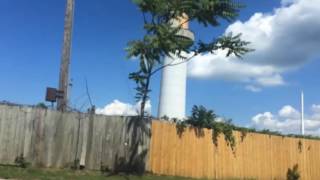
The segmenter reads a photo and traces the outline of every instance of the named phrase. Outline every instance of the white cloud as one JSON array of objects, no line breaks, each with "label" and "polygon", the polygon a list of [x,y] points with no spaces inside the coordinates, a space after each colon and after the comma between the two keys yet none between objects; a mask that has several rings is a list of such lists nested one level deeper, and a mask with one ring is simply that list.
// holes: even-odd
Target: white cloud
[{"label": "white cloud", "polygon": [[229,120],[223,117],[218,117],[214,120],[217,122],[225,122]]},{"label": "white cloud", "polygon": [[295,2],[295,0],[281,0],[281,5],[286,6],[291,4]]},{"label": "white cloud", "polygon": [[[259,113],[252,118],[251,128],[252,127],[262,130],[260,129],[267,129],[275,131],[277,131],[285,133],[290,133],[299,134],[301,125],[300,112],[293,107],[289,105],[286,105],[280,109],[276,115],[270,112]],[[305,131],[307,134],[320,135],[320,110],[320,105],[312,105],[311,110],[311,114],[306,114],[305,117]]]},{"label": "white cloud", "polygon": [[218,51],[215,55],[207,54],[203,55],[199,55],[192,60],[189,64],[189,76],[194,77],[201,78],[205,78],[210,77],[213,79],[222,79],[232,81],[237,81],[250,84],[250,85],[254,85],[271,86],[283,85],[284,81],[280,75],[272,66],[266,65],[256,65],[250,64],[244,60],[239,60],[225,59],[225,51]]},{"label": "white cloud", "polygon": [[317,105],[313,104],[312,107],[312,111],[316,113],[319,113],[320,115],[320,105]]},{"label": "white cloud", "polygon": [[[97,108],[96,113],[99,114],[108,115],[112,115],[131,116],[135,116],[139,114],[140,110],[140,106],[141,102],[139,102],[134,105],[128,103],[124,103],[118,100],[114,100],[112,103],[108,104],[103,108]],[[150,101],[147,101],[145,108],[145,111],[148,113],[146,114],[151,114],[151,105]]]},{"label": "white cloud", "polygon": [[253,92],[260,92],[261,90],[262,89],[253,85],[248,85],[244,88],[246,89]]},{"label": "white cloud", "polygon": [[233,32],[235,34],[242,33],[242,38],[251,42],[250,47],[256,50],[246,55],[243,60],[239,60],[234,57],[225,57],[225,51],[217,51],[216,54],[209,54],[201,55],[197,57],[189,63],[189,76],[197,78],[209,78],[236,81],[246,84],[246,89],[252,90],[252,87],[259,89],[263,87],[285,85],[282,75],[285,72],[298,69],[310,60],[316,57],[320,57],[320,52],[318,48],[320,45],[320,21],[318,20],[320,16],[320,0],[282,0],[282,6],[276,9],[271,13],[256,13],[248,20],[244,22],[238,21],[232,24],[226,29],[225,33]]},{"label": "white cloud", "polygon": [[291,118],[298,119],[300,116],[300,114],[296,109],[289,105],[287,105],[283,107],[278,113],[280,117],[287,118]]},{"label": "white cloud", "polygon": [[313,104],[311,108],[311,109],[313,113],[313,114],[312,118],[315,119],[319,119],[320,121],[320,105],[317,105]]}]

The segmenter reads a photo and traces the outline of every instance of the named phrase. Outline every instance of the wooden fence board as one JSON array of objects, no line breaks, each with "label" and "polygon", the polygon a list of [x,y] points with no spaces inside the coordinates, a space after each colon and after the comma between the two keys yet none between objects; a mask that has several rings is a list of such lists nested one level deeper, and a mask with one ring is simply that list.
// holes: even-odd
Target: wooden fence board
[{"label": "wooden fence board", "polygon": [[[203,136],[196,135],[196,129],[186,128],[180,137],[177,133],[176,125],[167,122],[153,121],[152,126],[152,133],[150,148],[151,153],[149,157],[150,165],[147,169],[151,172],[161,175],[172,175],[199,178],[238,178],[243,179],[248,178],[272,180],[277,179],[282,180],[286,179],[286,175],[288,168],[292,168],[295,164],[299,164],[299,170],[301,173],[301,179],[306,180],[317,180],[320,176],[320,171],[318,170],[320,166],[320,141],[266,135],[261,134],[249,133],[241,140],[242,133],[238,132],[234,132],[237,141],[234,153],[227,145],[222,134],[218,139],[218,146],[215,146],[212,141],[212,134],[210,130],[203,130]],[[302,144],[302,149],[299,151],[299,140]]]},{"label": "wooden fence board", "polygon": [[[139,121],[134,117],[106,116],[72,112],[61,112],[45,109],[23,106],[18,106],[4,105],[0,104],[0,164],[11,165],[15,165],[14,159],[22,154],[24,158],[34,166],[39,167],[48,167],[61,168],[70,167],[73,165],[81,165],[93,170],[100,170],[103,164],[111,170],[118,168],[123,168],[134,166],[144,166],[146,163],[147,152],[149,148],[150,130],[150,121]],[[135,164],[140,163],[140,165]]]}]

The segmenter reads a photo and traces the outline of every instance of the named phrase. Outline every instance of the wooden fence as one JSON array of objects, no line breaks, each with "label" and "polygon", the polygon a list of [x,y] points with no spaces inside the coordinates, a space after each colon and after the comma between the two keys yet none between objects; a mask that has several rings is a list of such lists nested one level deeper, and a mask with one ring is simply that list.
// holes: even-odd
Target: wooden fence
[{"label": "wooden fence", "polygon": [[239,132],[234,132],[236,139],[236,145],[234,151],[227,145],[222,134],[218,139],[218,147],[213,144],[211,130],[187,128],[181,134],[177,133],[176,125],[153,120],[150,134],[150,122],[142,122],[132,117],[120,117],[104,116],[82,113],[63,113],[50,110],[28,107],[0,105],[0,164],[14,164],[14,159],[22,154],[33,166],[61,168],[68,167],[74,164],[85,166],[86,169],[96,170],[105,169],[123,171],[142,171],[146,169],[155,174],[202,178],[209,178],[224,179],[229,178],[250,179],[286,179],[286,171],[297,163],[303,180],[317,180],[320,176],[320,141],[248,133],[245,137]]},{"label": "wooden fence", "polygon": [[144,170],[145,165],[145,161],[148,151],[150,135],[150,122],[144,122],[138,121],[133,117],[120,117],[104,116],[82,113],[64,113],[45,109],[17,106],[0,105],[0,164],[14,164],[15,158],[23,154],[26,161],[37,167],[49,167],[60,168],[69,167],[73,165],[81,165],[92,170],[99,170],[102,168],[113,170]]},{"label": "wooden fence", "polygon": [[279,179],[286,179],[287,170],[297,164],[303,180],[315,180],[320,179],[320,141],[274,136],[260,134],[248,133],[244,138],[240,132],[234,132],[236,139],[236,144],[234,152],[227,145],[222,134],[218,139],[218,147],[213,144],[211,130],[203,129],[200,133],[198,129],[188,128],[179,136],[175,125],[157,121],[153,121],[152,126],[152,136],[150,146],[149,160],[147,169],[153,173],[161,175],[183,176],[186,177],[223,179],[231,178],[248,179],[266,179],[270,180]]}]

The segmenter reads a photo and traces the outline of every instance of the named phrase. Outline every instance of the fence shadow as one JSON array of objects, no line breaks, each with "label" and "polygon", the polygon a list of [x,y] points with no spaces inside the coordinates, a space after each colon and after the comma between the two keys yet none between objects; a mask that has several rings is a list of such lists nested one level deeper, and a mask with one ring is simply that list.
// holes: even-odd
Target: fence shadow
[{"label": "fence shadow", "polygon": [[131,174],[138,175],[143,175],[146,170],[146,164],[149,147],[148,145],[151,135],[151,131],[150,126],[151,120],[147,119],[142,119],[142,120],[138,117],[129,117],[126,129],[126,133],[131,136],[130,141],[128,145],[129,147],[125,155],[117,153],[115,156],[114,164],[111,170],[107,169],[110,171],[108,176],[117,175],[123,175],[123,174],[127,175]]}]

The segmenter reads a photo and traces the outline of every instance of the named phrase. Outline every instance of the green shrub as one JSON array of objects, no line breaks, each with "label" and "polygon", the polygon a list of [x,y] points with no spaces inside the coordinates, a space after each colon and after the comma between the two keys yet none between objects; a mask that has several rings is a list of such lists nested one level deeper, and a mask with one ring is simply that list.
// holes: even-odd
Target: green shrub
[{"label": "green shrub", "polygon": [[218,117],[214,112],[213,110],[208,110],[203,106],[198,106],[194,105],[192,109],[192,113],[191,115],[186,122],[188,124],[194,127],[212,129],[212,138],[213,142],[217,147],[218,145],[218,138],[221,133],[224,134],[224,137],[228,146],[230,146],[233,151],[235,149],[234,148],[236,144],[236,140],[233,134],[233,129],[234,131],[235,127],[231,122],[231,120],[226,121],[224,122],[220,122],[216,121],[217,117]]},{"label": "green shrub", "polygon": [[38,103],[35,107],[44,109],[48,109],[47,105],[44,103]]},{"label": "green shrub", "polygon": [[[243,142],[248,133],[256,133],[276,136],[297,138],[310,139],[320,140],[320,137],[314,136],[309,136],[311,135],[306,136],[290,134],[288,135],[284,135],[279,132],[266,129],[262,130],[257,130],[253,128],[240,127],[233,124],[231,120],[217,121],[218,116],[213,112],[215,111],[207,109],[203,106],[199,105],[201,106],[194,105],[192,109],[191,116],[186,120],[174,120],[177,129],[177,133],[180,138],[187,127],[192,127],[196,130],[196,135],[201,137],[203,134],[202,128],[212,129],[212,139],[214,144],[218,147],[218,138],[220,134],[223,134],[226,142],[229,147],[234,151],[236,144],[236,139],[234,135],[233,136],[233,131],[237,131],[241,133],[240,139],[242,143]],[[301,140],[299,140],[298,147],[300,152],[302,152],[302,145]],[[312,147],[308,147],[308,151]],[[164,119],[168,117],[163,117]]]},{"label": "green shrub", "polygon": [[80,160],[79,159],[75,159],[72,164],[71,167],[71,169],[76,170],[80,169]]},{"label": "green shrub", "polygon": [[292,169],[290,168],[288,169],[287,174],[287,180],[299,180],[300,178],[300,174],[298,170],[298,164],[296,164]]},{"label": "green shrub", "polygon": [[29,163],[25,160],[25,159],[23,154],[21,154],[21,155],[16,157],[15,160],[16,167],[17,166],[22,168],[26,168],[31,164]]}]

